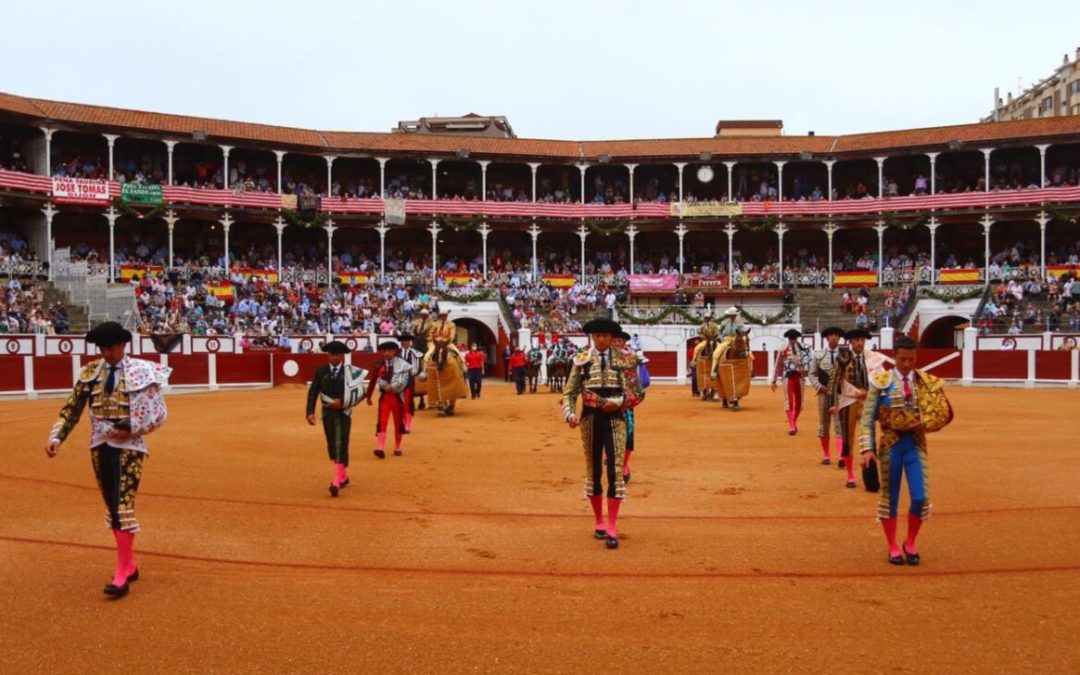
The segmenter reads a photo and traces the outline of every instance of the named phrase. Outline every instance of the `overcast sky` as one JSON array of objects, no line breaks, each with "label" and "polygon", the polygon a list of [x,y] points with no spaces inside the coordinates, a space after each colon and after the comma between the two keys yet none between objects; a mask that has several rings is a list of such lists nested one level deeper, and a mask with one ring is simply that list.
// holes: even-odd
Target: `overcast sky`
[{"label": "overcast sky", "polygon": [[711,136],[717,119],[782,119],[788,134],[835,134],[973,122],[990,112],[995,85],[1004,93],[1047,76],[1080,46],[1080,1],[979,2],[901,1],[742,2],[661,0],[637,2],[543,0],[517,3],[411,0],[407,2],[186,0],[182,2],[58,2],[21,0],[3,4],[5,65],[0,71],[0,91],[43,98],[328,130],[387,131],[400,119],[470,113],[507,115],[518,136],[575,140]]}]

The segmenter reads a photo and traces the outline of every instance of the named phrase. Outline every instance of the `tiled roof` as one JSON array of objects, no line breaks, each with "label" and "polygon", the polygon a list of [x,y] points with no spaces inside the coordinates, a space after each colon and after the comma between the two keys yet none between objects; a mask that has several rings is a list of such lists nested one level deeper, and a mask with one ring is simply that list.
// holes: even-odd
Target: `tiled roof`
[{"label": "tiled roof", "polygon": [[837,136],[704,137],[696,138],[586,141],[490,138],[428,134],[321,131],[50,101],[0,93],[0,112],[32,119],[34,124],[86,125],[120,133],[144,133],[179,139],[190,138],[195,129],[206,131],[209,142],[244,142],[316,154],[330,153],[405,154],[448,156],[467,149],[470,158],[515,161],[539,160],[594,163],[601,154],[615,161],[647,160],[696,161],[702,152],[712,153],[711,161],[748,156],[764,158],[793,157],[808,151],[817,159],[827,156],[896,151],[912,152],[924,149],[945,149],[951,141],[960,141],[974,150],[987,144],[1065,140],[1080,141],[1080,116],[1008,122],[963,125]]}]

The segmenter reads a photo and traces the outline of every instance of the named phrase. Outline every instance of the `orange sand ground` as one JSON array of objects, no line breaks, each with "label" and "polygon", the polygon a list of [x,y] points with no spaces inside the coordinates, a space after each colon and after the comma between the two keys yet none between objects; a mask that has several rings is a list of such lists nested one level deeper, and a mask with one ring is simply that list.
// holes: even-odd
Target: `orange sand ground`
[{"label": "orange sand ground", "polygon": [[922,567],[890,567],[874,513],[874,495],[843,488],[843,471],[819,465],[813,416],[804,415],[799,436],[786,436],[781,395],[757,386],[738,415],[690,397],[687,388],[655,386],[639,411],[639,451],[621,525],[622,548],[614,553],[592,538],[592,517],[581,495],[583,464],[576,434],[561,424],[553,394],[516,397],[504,383],[489,381],[481,401],[462,401],[455,419],[421,412],[403,458],[372,458],[373,408],[360,408],[353,428],[353,485],[334,500],[325,491],[331,472],[319,431],[303,423],[303,388],[172,396],[169,423],[153,437],[137,511],[145,531],[136,540],[142,577],[127,598],[109,602],[100,590],[111,574],[113,555],[88,459],[86,420],[53,461],[45,458],[42,445],[61,401],[0,402],[0,566],[4,600],[0,618],[0,662],[5,673],[120,670],[171,672],[508,672],[947,671],[1076,672],[1080,665],[1080,461],[1075,436],[1080,391],[949,388],[958,420],[931,439],[931,494],[936,510],[921,540]]}]

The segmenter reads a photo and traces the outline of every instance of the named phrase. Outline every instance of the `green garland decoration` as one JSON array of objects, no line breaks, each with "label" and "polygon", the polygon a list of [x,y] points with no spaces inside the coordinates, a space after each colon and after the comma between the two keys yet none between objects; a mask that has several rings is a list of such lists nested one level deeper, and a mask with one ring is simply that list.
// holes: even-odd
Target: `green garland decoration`
[{"label": "green garland decoration", "polygon": [[776,216],[769,216],[759,223],[755,224],[744,221],[740,222],[738,226],[750,232],[756,232],[773,231],[779,224],[779,218]]},{"label": "green garland decoration", "polygon": [[474,214],[471,218],[464,220],[452,219],[446,216],[437,216],[436,221],[444,228],[452,229],[456,232],[468,232],[475,231],[482,223],[484,219],[481,214]]},{"label": "green garland decoration", "polygon": [[930,216],[929,212],[918,212],[913,219],[909,220],[900,218],[894,213],[890,213],[885,216],[884,222],[887,227],[908,231],[926,224],[929,220]]},{"label": "green garland decoration", "polygon": [[1046,210],[1048,216],[1053,220],[1064,222],[1076,222],[1079,214],[1074,214],[1070,215],[1068,212],[1052,207],[1048,207]]},{"label": "green garland decoration", "polygon": [[308,228],[325,226],[330,216],[329,212],[321,211],[317,212],[315,217],[310,221],[302,218],[296,210],[288,209],[281,209],[280,213],[289,224],[298,227]]},{"label": "green garland decoration", "polygon": [[468,293],[456,294],[441,290],[435,290],[434,292],[437,297],[443,300],[468,304],[474,302],[480,302],[490,300],[493,294],[493,289],[484,289],[476,293]]},{"label": "green garland decoration", "polygon": [[595,220],[589,220],[584,223],[593,234],[607,236],[614,234],[624,234],[629,224],[629,220],[625,218],[616,221],[611,225],[605,225],[603,222]]},{"label": "green garland decoration", "polygon": [[163,203],[155,206],[146,212],[141,213],[120,197],[114,197],[110,203],[112,207],[121,212],[121,214],[141,220],[152,220],[163,216],[168,208],[167,204]]},{"label": "green garland decoration", "polygon": [[944,302],[960,302],[981,297],[984,292],[984,287],[977,287],[953,294],[945,292],[941,292],[933,288],[924,288],[923,292],[926,297]]},{"label": "green garland decoration", "polygon": [[[621,320],[633,325],[657,325],[673,316],[678,316],[692,324],[696,324],[702,321],[701,317],[696,316],[684,308],[676,306],[669,306],[659,313],[650,317],[638,316],[621,307],[616,307],[616,312]],[[761,326],[779,323],[790,316],[794,311],[795,305],[787,305],[778,313],[770,317],[761,318],[754,316],[740,308],[740,315],[745,323]]]}]

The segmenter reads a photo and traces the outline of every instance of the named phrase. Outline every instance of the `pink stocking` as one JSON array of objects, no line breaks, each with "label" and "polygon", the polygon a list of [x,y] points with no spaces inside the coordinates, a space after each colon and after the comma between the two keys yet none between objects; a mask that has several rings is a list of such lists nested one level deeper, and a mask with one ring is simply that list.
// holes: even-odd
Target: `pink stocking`
[{"label": "pink stocking", "polygon": [[607,498],[608,510],[607,529],[608,537],[617,538],[617,522],[619,509],[621,504],[621,500],[616,498]]},{"label": "pink stocking", "polygon": [[590,504],[593,510],[595,518],[595,529],[598,531],[602,531],[606,530],[603,513],[603,495],[594,495],[589,498]]},{"label": "pink stocking", "polygon": [[120,530],[114,528],[113,532],[116,543],[117,560],[115,573],[112,582],[113,586],[122,586],[127,582],[127,578],[136,570],[136,566],[133,553],[133,547],[134,533]]}]

